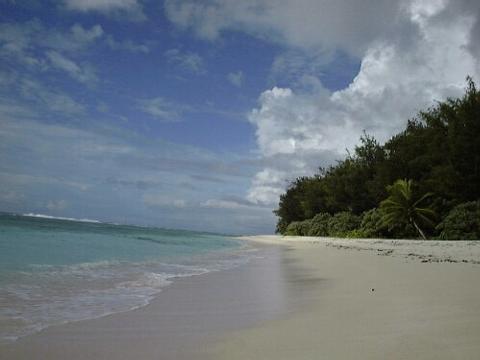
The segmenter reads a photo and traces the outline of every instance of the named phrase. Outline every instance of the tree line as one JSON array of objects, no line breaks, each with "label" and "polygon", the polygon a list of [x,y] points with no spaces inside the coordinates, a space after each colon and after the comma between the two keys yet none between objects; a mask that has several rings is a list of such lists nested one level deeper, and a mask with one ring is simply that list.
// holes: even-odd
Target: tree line
[{"label": "tree line", "polygon": [[439,102],[408,121],[405,129],[382,145],[373,137],[364,133],[359,143],[346,158],[327,168],[320,168],[316,175],[300,177],[290,183],[285,193],[280,196],[279,206],[274,212],[278,218],[276,230],[282,234],[323,236],[409,238],[478,239],[480,234],[480,94],[472,78],[467,77],[467,86],[463,97]]}]

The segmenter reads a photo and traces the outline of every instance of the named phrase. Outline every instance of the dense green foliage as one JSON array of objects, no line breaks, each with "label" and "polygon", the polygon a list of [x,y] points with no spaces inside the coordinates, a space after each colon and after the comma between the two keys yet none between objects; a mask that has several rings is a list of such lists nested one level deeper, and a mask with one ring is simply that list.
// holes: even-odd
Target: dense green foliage
[{"label": "dense green foliage", "polygon": [[382,222],[389,227],[399,226],[404,228],[408,225],[413,226],[424,240],[426,237],[420,226],[422,223],[427,225],[434,226],[434,221],[436,216],[434,211],[428,207],[421,207],[432,194],[430,193],[425,194],[417,199],[414,194],[413,189],[413,184],[412,180],[405,180],[399,179],[392,186],[387,186],[387,190],[389,194],[388,198],[384,200],[380,203],[380,210],[382,214]]},{"label": "dense green foliage", "polygon": [[382,213],[376,208],[363,212],[362,220],[359,228],[356,234],[359,235],[355,237],[370,238],[379,238],[386,237],[388,233],[387,227],[384,223]]},{"label": "dense green foliage", "polygon": [[288,225],[285,230],[284,235],[303,235],[301,229],[302,222],[298,221],[294,221],[289,224]]},{"label": "dense green foliage", "polygon": [[459,205],[453,208],[441,223],[436,227],[440,232],[440,239],[450,239],[455,240],[464,239],[469,240],[480,239],[480,201],[470,202]]},{"label": "dense green foliage", "polygon": [[316,215],[310,221],[310,228],[308,234],[310,236],[328,236],[329,234],[329,222],[332,216],[330,214],[326,213],[320,213]]},{"label": "dense green foliage", "polygon": [[[468,229],[452,223],[466,221],[460,215],[450,216],[455,206],[480,199],[480,93],[469,77],[465,95],[458,99],[448,99],[425,111],[420,112],[416,118],[409,120],[405,130],[394,136],[381,146],[374,138],[366,134],[361,137],[359,145],[345,159],[326,169],[321,169],[314,176],[297,178],[280,197],[279,206],[274,212],[278,216],[277,231],[284,235],[292,222],[302,223],[302,230],[290,228],[289,233],[323,236],[335,233],[344,236],[379,237],[414,237],[423,232],[427,237],[464,237],[462,230],[451,229]],[[410,190],[409,210],[400,215],[392,210],[396,207],[386,199],[399,202],[398,193],[392,197],[392,193],[397,185],[393,185],[400,179],[408,179]],[[346,213],[356,216],[356,228],[350,229]],[[333,217],[344,222],[342,226],[329,228]]]},{"label": "dense green foliage", "polygon": [[328,230],[330,236],[340,237],[344,237],[353,230],[357,229],[361,222],[361,218],[348,211],[343,211],[335,214],[330,220],[328,224]]},{"label": "dense green foliage", "polygon": [[317,214],[314,218],[301,221],[296,221],[292,222],[288,225],[284,234],[287,235],[316,236],[344,237],[349,235],[353,231],[358,228],[361,222],[361,218],[353,213],[345,211],[346,212],[340,212],[332,216],[330,214],[324,213]]}]

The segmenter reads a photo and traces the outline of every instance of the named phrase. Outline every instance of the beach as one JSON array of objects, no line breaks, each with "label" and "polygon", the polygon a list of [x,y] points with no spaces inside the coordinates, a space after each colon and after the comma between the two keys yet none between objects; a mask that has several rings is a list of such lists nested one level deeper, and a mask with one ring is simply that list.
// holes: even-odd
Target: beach
[{"label": "beach", "polygon": [[286,243],[289,250],[285,256],[290,261],[301,263],[305,272],[291,281],[305,284],[297,289],[308,291],[308,300],[301,310],[282,319],[264,324],[258,327],[228,336],[218,347],[217,359],[478,359],[480,352],[480,292],[478,288],[480,244],[473,242],[446,242],[387,240],[366,240],[259,237],[252,240],[268,243]]},{"label": "beach", "polygon": [[277,359],[478,359],[480,352],[480,294],[478,283],[480,272],[480,242],[450,242],[395,240],[363,240],[257,236],[242,239],[260,250],[248,263],[236,268],[180,279],[164,289],[148,306],[95,319],[55,326],[0,347],[0,358],[7,359]]}]

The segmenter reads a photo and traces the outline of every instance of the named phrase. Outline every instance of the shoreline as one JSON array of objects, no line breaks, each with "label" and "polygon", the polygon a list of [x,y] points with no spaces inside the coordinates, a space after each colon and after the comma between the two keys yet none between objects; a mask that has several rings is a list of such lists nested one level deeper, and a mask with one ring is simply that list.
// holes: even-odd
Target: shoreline
[{"label": "shoreline", "polygon": [[[285,286],[280,269],[283,249],[278,246],[271,247],[255,246],[257,250],[248,263],[236,267],[194,276],[176,279],[172,284],[166,287],[146,306],[97,318],[54,325],[5,345],[0,345],[0,359],[63,359],[68,356],[69,360],[82,359],[151,359],[155,358],[170,359],[209,359],[210,346],[219,335],[235,329],[251,327],[258,323],[280,316],[288,308]],[[258,278],[258,273],[263,273],[262,279]]]},{"label": "shoreline", "polygon": [[165,289],[148,305],[139,309],[95,319],[55,326],[0,348],[1,359],[29,359],[34,358],[63,359],[67,356],[70,360],[91,358],[114,359],[197,359],[201,360],[290,359],[431,359],[477,359],[480,352],[480,290],[477,285],[480,274],[480,242],[465,241],[369,240],[272,236],[239,237],[259,250],[259,256],[236,268],[177,280]]}]

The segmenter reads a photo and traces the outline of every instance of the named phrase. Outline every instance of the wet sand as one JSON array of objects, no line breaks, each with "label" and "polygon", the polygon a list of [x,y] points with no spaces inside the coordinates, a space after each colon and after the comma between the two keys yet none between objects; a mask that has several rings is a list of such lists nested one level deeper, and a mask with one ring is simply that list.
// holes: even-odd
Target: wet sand
[{"label": "wet sand", "polygon": [[261,248],[256,257],[247,264],[234,269],[180,279],[164,289],[150,304],[142,308],[101,318],[54,326],[5,346],[0,346],[0,359],[46,359],[50,360],[121,359],[137,360],[158,359],[206,359],[211,357],[212,345],[217,338],[226,332],[255,325],[262,321],[275,318],[288,311],[288,294],[282,268],[283,250],[279,247]]}]

